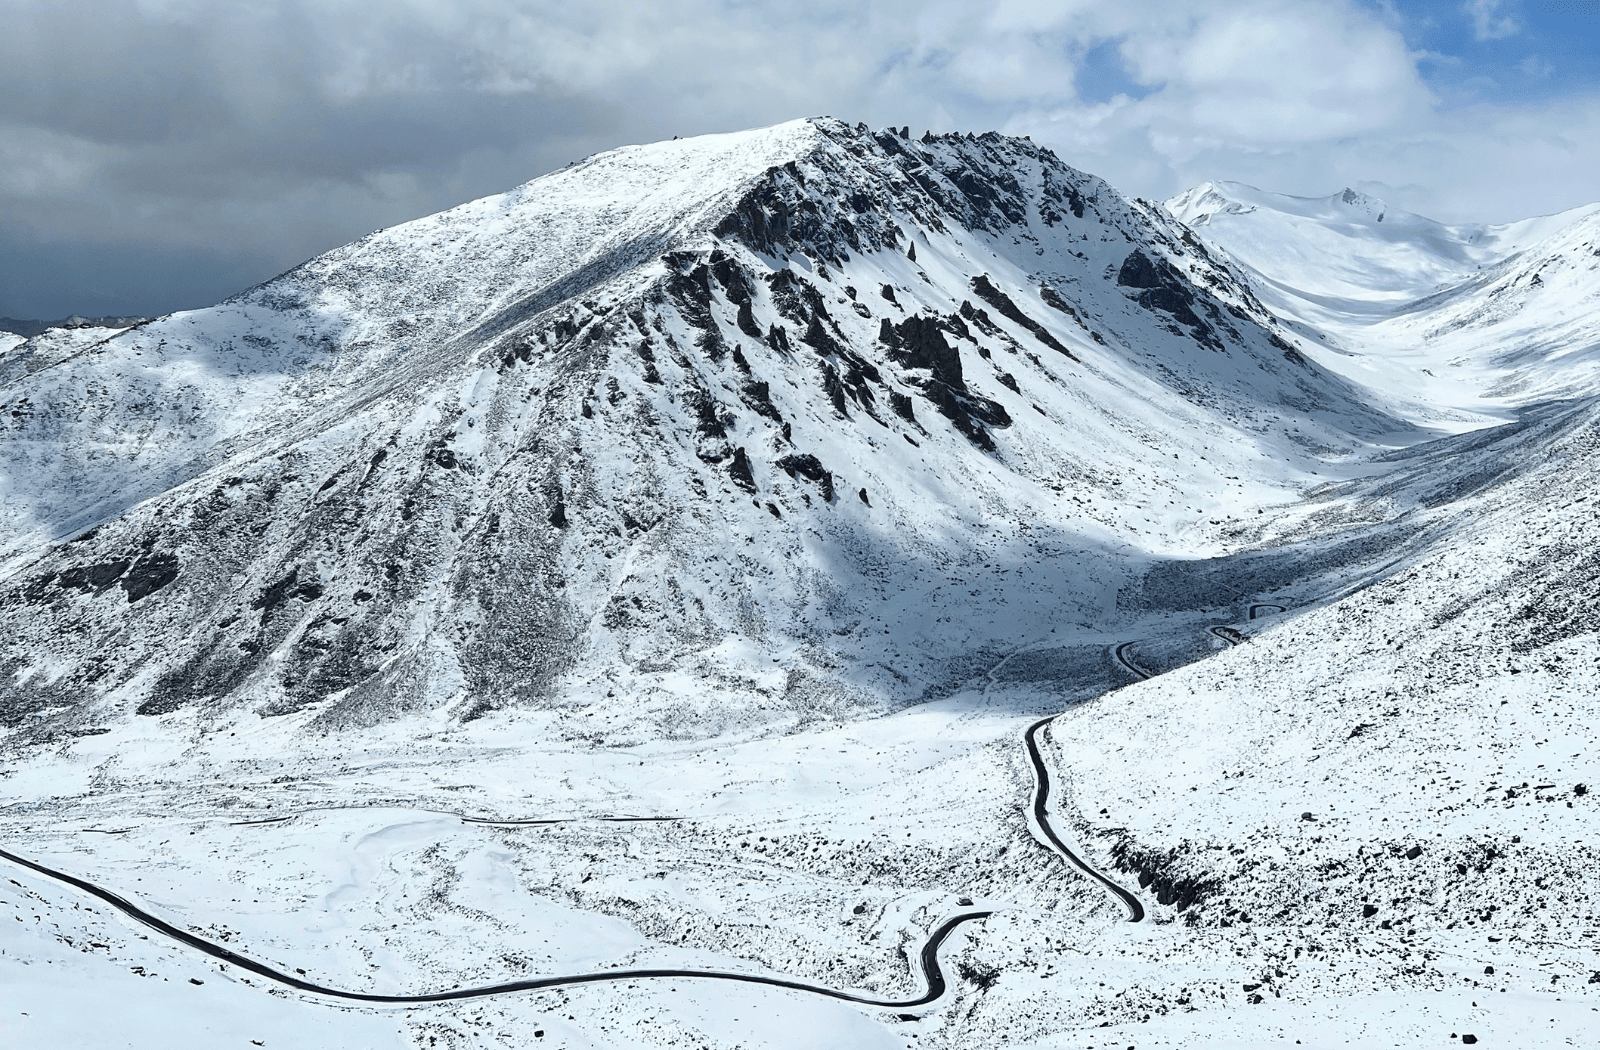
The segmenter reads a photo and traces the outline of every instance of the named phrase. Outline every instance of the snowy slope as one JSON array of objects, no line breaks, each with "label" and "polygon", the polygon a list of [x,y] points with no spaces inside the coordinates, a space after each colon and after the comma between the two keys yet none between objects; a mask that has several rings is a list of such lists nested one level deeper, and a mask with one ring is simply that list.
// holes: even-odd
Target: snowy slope
[{"label": "snowy slope", "polygon": [[637,738],[822,718],[921,697],[965,661],[1025,631],[1102,617],[1132,567],[1155,551],[1213,545],[1233,503],[1287,498],[1311,474],[1401,427],[1289,348],[1239,283],[1161,213],[1141,208],[1024,140],[953,137],[923,141],[810,120],[753,132],[613,151],[504,194],[369,236],[212,309],[170,316],[67,354],[43,336],[8,353],[4,476],[13,688],[4,721],[38,740],[70,727],[242,704],[264,717],[311,712],[323,728],[447,705],[461,718],[511,703],[555,704],[574,714],[573,734]]},{"label": "snowy slope", "polygon": [[[1446,226],[1348,189],[1326,198],[1295,198],[1235,183],[1204,183],[1165,204],[1206,243],[1239,266],[1262,302],[1302,337],[1296,344],[1316,362],[1374,391],[1387,409],[1426,425],[1457,431],[1509,419],[1517,404],[1598,391],[1585,354],[1600,335],[1588,321],[1593,284],[1588,266],[1600,204],[1507,224]],[[1557,283],[1545,289],[1543,269],[1553,270]]]},{"label": "snowy slope", "polygon": [[1275,294],[1274,305],[1299,299],[1326,305],[1337,299],[1339,308],[1380,313],[1451,286],[1600,210],[1600,204],[1509,224],[1448,226],[1390,206],[1377,198],[1348,188],[1324,198],[1302,198],[1263,191],[1238,182],[1205,182],[1165,203],[1173,215],[1246,266]]},{"label": "snowy slope", "polygon": [[[0,681],[0,847],[106,887],[198,936],[311,981],[360,993],[405,994],[607,969],[694,969],[791,979],[887,1001],[918,991],[918,951],[939,922],[981,909],[942,949],[951,988],[927,1008],[883,1009],[769,987],[675,976],[425,1005],[343,1004],[271,983],[139,926],[59,880],[10,864],[0,900],[0,1040],[26,1045],[566,1046],[1339,1047],[1350,1045],[1582,1045],[1592,1032],[1593,839],[1597,419],[1580,353],[1539,347],[1548,318],[1584,332],[1586,222],[1471,237],[1358,200],[1281,204],[1277,246],[1307,224],[1346,246],[1327,274],[1284,263],[1282,288],[1342,288],[1353,307],[1294,307],[1213,233],[1271,210],[1267,195],[1190,229],[1021,139],[926,137],[805,120],[758,131],[615,150],[495,197],[372,235],[211,309],[163,318],[111,338],[40,336],[2,355],[5,675]],[[1041,841],[1041,820],[1143,903],[1145,922]],[[1494,254],[1444,293],[1408,301],[1408,272]],[[1023,732],[1053,715],[1041,736],[1053,793],[1042,803]],[[1453,352],[1473,375],[1435,388],[1422,370]],[[1530,385],[1470,401],[1519,368]],[[1435,441],[1412,424],[1477,431]],[[1538,383],[1568,400],[1531,406]]]},{"label": "snowy slope", "polygon": [[1600,288],[1600,215],[1590,215],[1544,238],[1463,284],[1417,303],[1367,332],[1375,347],[1393,347],[1397,358],[1409,352],[1443,363],[1438,373],[1457,375],[1456,383],[1479,389],[1484,399],[1506,405],[1526,405],[1549,399],[1589,396],[1600,390],[1600,322],[1595,311]]}]

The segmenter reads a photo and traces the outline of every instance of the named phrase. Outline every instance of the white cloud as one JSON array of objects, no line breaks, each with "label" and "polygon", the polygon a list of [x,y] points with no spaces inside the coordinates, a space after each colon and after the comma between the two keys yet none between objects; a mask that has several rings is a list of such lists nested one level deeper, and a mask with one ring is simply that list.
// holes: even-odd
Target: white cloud
[{"label": "white cloud", "polygon": [[1251,144],[1295,143],[1343,137],[1390,124],[1433,103],[1399,35],[1346,4],[1293,2],[1231,6],[1198,15],[1191,26],[1159,35],[1130,35],[1123,49],[1140,80],[1165,86],[1132,114],[1162,125],[1169,134],[1185,133]]},{"label": "white cloud", "polygon": [[[1025,132],[1129,192],[1158,197],[1206,177],[1238,178],[1293,192],[1325,192],[1366,179],[1406,188],[1402,207],[1505,218],[1507,208],[1567,206],[1600,197],[1587,141],[1563,128],[1591,124],[1581,105],[1474,110],[1470,121],[1432,95],[1417,67],[1440,58],[1408,50],[1393,12],[1354,0],[877,0],[686,0],[660,5],[624,0],[254,0],[249,4],[170,0],[0,0],[0,123],[8,174],[0,183],[0,257],[17,258],[21,241],[222,250],[269,273],[373,228],[496,191],[610,145],[766,124],[813,113],[921,129]],[[1077,88],[1085,54],[1120,56],[1130,95],[1087,102]],[[1491,3],[1468,6],[1488,32],[1500,32],[1510,16]],[[173,288],[226,268],[169,266]]]},{"label": "white cloud", "polygon": [[1542,78],[1550,76],[1554,71],[1554,66],[1536,54],[1529,54],[1517,66],[1518,70],[1529,77]]},{"label": "white cloud", "polygon": [[1480,41],[1500,39],[1514,35],[1521,31],[1521,25],[1515,17],[1500,12],[1501,0],[1467,0],[1462,9],[1470,16],[1475,38]]}]

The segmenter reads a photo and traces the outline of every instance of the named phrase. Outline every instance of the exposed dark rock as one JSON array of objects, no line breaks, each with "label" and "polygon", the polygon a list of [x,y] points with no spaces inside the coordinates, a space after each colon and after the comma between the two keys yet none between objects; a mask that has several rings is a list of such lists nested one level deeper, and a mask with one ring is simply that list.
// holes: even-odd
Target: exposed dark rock
[{"label": "exposed dark rock", "polygon": [[671,268],[666,284],[667,293],[686,323],[699,332],[694,341],[713,361],[722,359],[726,348],[711,313],[712,292],[710,267],[703,263],[695,264],[684,273],[679,268],[692,258],[692,253],[676,252],[665,256]]},{"label": "exposed dark rock", "polygon": [[770,326],[766,336],[767,345],[774,351],[785,354],[792,353],[786,330],[775,324]]},{"label": "exposed dark rock", "polygon": [[323,595],[323,589],[319,581],[299,581],[299,570],[297,566],[285,576],[267,587],[251,602],[250,608],[262,612],[261,621],[264,625],[277,610],[292,598],[305,602],[313,601]]},{"label": "exposed dark rock", "polygon": [[940,323],[952,334],[964,340],[977,343],[966,323],[958,313],[940,319]]},{"label": "exposed dark rock", "polygon": [[987,452],[995,452],[996,446],[988,430],[978,424],[980,420],[1001,427],[1008,426],[1011,421],[1004,408],[996,403],[973,395],[958,397],[952,388],[941,384],[932,384],[928,393],[938,411],[952,422],[958,431],[976,446]]},{"label": "exposed dark rock", "polygon": [[823,356],[834,356],[843,354],[843,348],[826,326],[821,315],[812,315],[805,331],[800,340],[810,346]]},{"label": "exposed dark rock", "polygon": [[779,411],[770,399],[770,385],[764,381],[752,381],[742,387],[741,394],[745,404],[759,415],[781,424],[783,419]]},{"label": "exposed dark rock", "polygon": [[736,485],[749,492],[754,492],[756,488],[752,471],[745,448],[741,446],[735,449],[728,470],[730,476]]},{"label": "exposed dark rock", "polygon": [[908,421],[914,423],[915,419],[912,398],[908,395],[892,390],[889,394],[890,407],[895,414]]},{"label": "exposed dark rock", "polygon": [[[929,378],[920,383],[924,396],[972,442],[986,451],[993,451],[996,446],[982,423],[1003,428],[1012,422],[1002,405],[972,393],[965,384],[959,352],[945,340],[943,323],[935,318],[915,314],[894,326],[885,318],[880,326],[879,338],[888,348],[888,358],[905,367],[928,370]],[[891,407],[905,419],[913,419],[909,403],[902,408],[891,391]]]},{"label": "exposed dark rock", "polygon": [[1002,315],[1027,330],[1041,342],[1074,361],[1078,360],[1075,355],[1040,323],[1023,313],[1010,298],[992,284],[985,273],[972,278],[971,285],[974,292]]},{"label": "exposed dark rock", "polygon": [[834,481],[832,473],[826,469],[814,455],[806,453],[788,455],[777,461],[776,466],[784,471],[792,478],[803,477],[817,484],[825,502],[832,503],[834,496]]},{"label": "exposed dark rock", "polygon": [[70,567],[60,572],[57,582],[60,588],[99,592],[109,587],[122,577],[132,563],[130,559],[118,559],[108,562]]},{"label": "exposed dark rock", "polygon": [[714,249],[710,255],[710,265],[712,274],[723,288],[728,301],[738,304],[749,303],[752,291],[748,273],[738,261],[719,249]]},{"label": "exposed dark rock", "polygon": [[694,390],[686,398],[686,403],[694,410],[696,418],[696,433],[702,437],[712,439],[726,439],[726,429],[717,412],[718,405],[702,390]]},{"label": "exposed dark rock", "polygon": [[885,284],[881,288],[880,293],[883,298],[891,303],[898,305],[894,290],[891,285]]},{"label": "exposed dark rock", "polygon": [[738,305],[736,323],[741,332],[754,338],[762,338],[761,328],[754,318],[751,301],[747,298]]},{"label": "exposed dark rock", "polygon": [[1069,303],[1053,288],[1048,285],[1043,285],[1040,289],[1041,299],[1049,306],[1068,315],[1081,327],[1087,330],[1087,325],[1075,307]]},{"label": "exposed dark rock", "polygon": [[635,354],[645,363],[643,377],[646,382],[652,384],[661,384],[662,380],[657,367],[654,351],[648,339],[645,339],[634,345]]},{"label": "exposed dark rock", "polygon": [[961,960],[957,965],[957,969],[963,979],[972,984],[982,992],[986,992],[998,983],[1000,976],[1000,971],[996,968]]},{"label": "exposed dark rock", "polygon": [[890,359],[908,368],[928,369],[935,380],[961,390],[965,388],[959,353],[946,342],[938,320],[915,314],[894,327],[886,317],[880,324],[879,339],[888,345]]},{"label": "exposed dark rock", "polygon": [[1130,838],[1123,837],[1111,849],[1112,858],[1121,870],[1136,874],[1141,888],[1155,888],[1158,904],[1175,905],[1180,912],[1203,902],[1221,888],[1221,883],[1215,879],[1180,872],[1180,854],[1178,850],[1157,851],[1143,847]]},{"label": "exposed dark rock", "polygon": [[1163,287],[1167,282],[1165,276],[1142,250],[1136,248],[1125,259],[1117,275],[1116,282],[1119,286],[1140,289],[1150,289]]},{"label": "exposed dark rock", "polygon": [[[985,310],[973,306],[969,300],[964,300],[956,317],[971,323],[986,335],[1004,340],[1012,345],[1016,345],[1014,340],[994,323]],[[956,319],[952,318],[952,325]]]},{"label": "exposed dark rock", "polygon": [[1179,324],[1190,328],[1192,337],[1203,345],[1220,350],[1223,346],[1209,325],[1194,312],[1196,297],[1194,290],[1165,260],[1154,262],[1138,248],[1125,258],[1117,277],[1117,285],[1140,290],[1134,300],[1147,310],[1166,312]]},{"label": "exposed dark rock", "polygon": [[768,179],[741,199],[730,214],[715,228],[715,234],[720,237],[736,237],[754,250],[770,254],[781,252],[789,243],[791,226],[788,206],[773,179],[779,169],[768,170]]},{"label": "exposed dark rock", "polygon": [[819,316],[826,320],[829,316],[822,295],[814,286],[798,277],[792,269],[780,269],[765,277],[773,304],[784,318],[799,326],[808,326],[813,319]]},{"label": "exposed dark rock", "polygon": [[1075,217],[1080,219],[1084,217],[1085,211],[1085,201],[1083,197],[1076,187],[1069,187],[1067,191],[1070,209]]},{"label": "exposed dark rock", "polygon": [[848,418],[849,414],[847,410],[845,389],[837,371],[832,365],[826,362],[822,362],[821,367],[823,374],[823,388],[836,413],[841,417]]},{"label": "exposed dark rock", "polygon": [[166,586],[178,578],[180,567],[179,558],[169,553],[147,555],[140,559],[121,580],[121,585],[127,595],[128,602],[132,604]]}]

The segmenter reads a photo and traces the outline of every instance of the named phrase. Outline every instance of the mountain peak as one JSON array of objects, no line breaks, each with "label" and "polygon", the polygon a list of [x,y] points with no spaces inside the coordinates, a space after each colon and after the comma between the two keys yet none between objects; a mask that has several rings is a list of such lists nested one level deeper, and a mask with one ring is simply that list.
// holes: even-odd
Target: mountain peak
[{"label": "mountain peak", "polygon": [[1383,222],[1388,209],[1387,204],[1380,199],[1347,187],[1333,197],[1338,203],[1376,222]]},{"label": "mountain peak", "polygon": [[[1242,282],[1159,211],[1131,201],[1028,140],[988,133],[933,136],[814,118],[762,129],[614,149],[503,193],[369,235],[210,309],[169,316],[78,350],[30,343],[0,357],[20,411],[2,437],[8,497],[0,514],[0,548],[28,595],[4,607],[18,648],[114,632],[130,640],[72,707],[132,687],[141,717],[211,706],[353,726],[446,706],[464,721],[497,707],[561,702],[575,732],[696,733],[921,696],[952,654],[1003,644],[1016,626],[988,611],[930,620],[914,633],[888,639],[862,625],[922,616],[916,595],[946,592],[937,576],[980,530],[994,549],[980,570],[1033,562],[1041,535],[1084,553],[1039,574],[1040,609],[1113,602],[1126,544],[1060,492],[1150,483],[1175,506],[1221,487],[1265,446],[1277,464],[1303,455],[1304,435],[1285,431],[1287,406],[1315,404],[1326,445],[1394,427],[1288,345]],[[56,710],[78,678],[34,679],[17,710]],[[1240,435],[1179,470],[1168,450],[1220,429]],[[766,682],[783,668],[774,698],[731,685],[708,710],[704,682]],[[181,651],[161,642],[178,608],[198,632]],[[648,705],[568,703],[616,688]],[[105,601],[76,602],[81,580]],[[694,683],[669,669],[704,667]]]}]

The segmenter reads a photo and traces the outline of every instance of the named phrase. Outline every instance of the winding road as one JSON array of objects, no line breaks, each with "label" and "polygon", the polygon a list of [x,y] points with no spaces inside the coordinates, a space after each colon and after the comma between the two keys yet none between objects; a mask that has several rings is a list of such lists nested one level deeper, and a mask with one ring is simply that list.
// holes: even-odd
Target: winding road
[{"label": "winding road", "polygon": [[1214,625],[1209,628],[1211,634],[1232,646],[1236,646],[1242,642],[1243,636],[1234,628],[1218,625]]},{"label": "winding road", "polygon": [[[1032,806],[1030,828],[1041,842],[1090,877],[1100,883],[1126,907],[1131,923],[1144,920],[1145,910],[1136,896],[1087,863],[1067,846],[1051,825],[1047,809],[1050,790],[1049,772],[1038,744],[1038,734],[1058,716],[1052,716],[1033,723],[1024,733],[1024,740],[1035,779],[1035,791]],[[1117,663],[1141,680],[1149,680],[1153,675],[1133,662],[1128,652],[1135,643],[1131,641],[1117,644],[1112,651]],[[1209,632],[1231,645],[1239,645],[1243,637],[1233,628],[1213,625]],[[1285,607],[1271,604],[1250,605],[1249,616],[1254,619],[1259,609],[1274,609],[1280,612],[1286,611]]]},{"label": "winding road", "polygon": [[1137,897],[1092,867],[1067,846],[1051,825],[1047,809],[1050,790],[1049,772],[1038,744],[1037,735],[1058,716],[1052,716],[1033,723],[1024,733],[1024,740],[1035,779],[1035,790],[1032,806],[1033,828],[1037,837],[1041,837],[1047,847],[1056,852],[1087,875],[1100,883],[1121,901],[1128,911],[1130,923],[1144,920],[1145,910]]},{"label": "winding road", "polygon": [[[910,1000],[885,1000],[784,978],[726,971],[670,969],[632,969],[546,977],[412,995],[354,992],[318,984],[236,952],[169,923],[106,888],[0,849],[0,859],[88,894],[131,919],[195,951],[288,988],[332,999],[379,1004],[423,1004],[447,1002],[580,985],[651,979],[698,979],[737,982],[793,990],[869,1007],[905,1010],[931,1005],[946,995],[949,985],[937,955],[946,940],[962,925],[989,917],[991,910],[964,911],[946,918],[930,932],[917,957],[926,990]],[[1141,922],[1147,913],[1137,897],[1079,857],[1053,828],[1048,810],[1051,788],[1050,774],[1038,742],[1039,735],[1057,715],[1031,723],[1023,737],[1035,784],[1030,814],[1030,828],[1041,843],[1100,884],[1125,906],[1130,922]],[[1154,676],[1133,662],[1128,653],[1134,642],[1122,642],[1113,649],[1114,660],[1141,680]],[[463,817],[464,822],[499,826],[559,824],[567,819],[499,820]],[[1239,644],[1238,632],[1213,625],[1211,632],[1231,644]],[[617,821],[672,821],[677,817],[618,817],[597,819]],[[236,824],[270,824],[292,819],[288,816],[236,822]],[[1278,605],[1251,605],[1250,619],[1266,608],[1286,611]]]},{"label": "winding road", "polygon": [[1113,650],[1113,654],[1117,662],[1140,679],[1150,679],[1154,675],[1135,665],[1127,654],[1127,650],[1135,643],[1132,642],[1124,642],[1117,645]]},{"label": "winding road", "polygon": [[418,1004],[439,1003],[578,985],[649,979],[705,979],[761,985],[809,993],[860,1005],[903,1010],[929,1005],[943,997],[949,986],[938,958],[938,951],[951,934],[963,924],[988,918],[990,911],[966,911],[947,918],[932,931],[919,952],[919,962],[926,987],[922,995],[910,1000],[884,1000],[783,978],[724,971],[668,969],[646,969],[603,971],[576,975],[546,977],[412,995],[353,992],[321,985],[248,957],[170,924],[113,892],[81,878],[55,870],[0,849],[0,859],[65,884],[101,900],[128,917],[169,938],[213,958],[297,991],[341,1000],[381,1004]]}]

